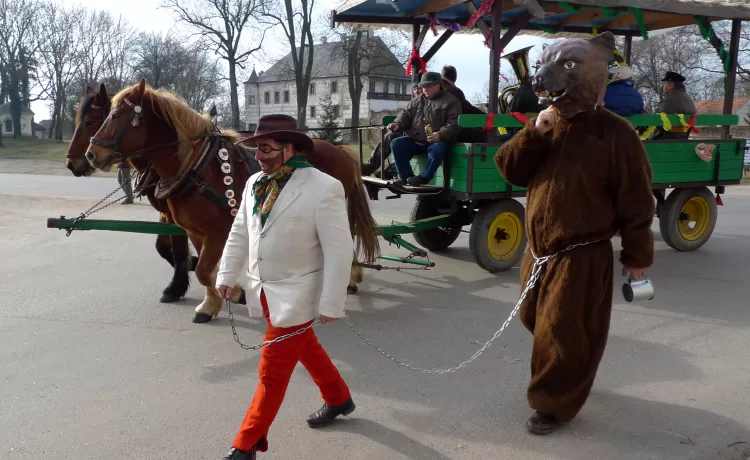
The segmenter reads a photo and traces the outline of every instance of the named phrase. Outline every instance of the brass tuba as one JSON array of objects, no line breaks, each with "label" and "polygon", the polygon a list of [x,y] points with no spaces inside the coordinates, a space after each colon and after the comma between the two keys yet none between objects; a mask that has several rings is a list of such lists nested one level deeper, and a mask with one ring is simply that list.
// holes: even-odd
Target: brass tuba
[{"label": "brass tuba", "polygon": [[528,63],[528,58],[530,50],[534,45],[520,49],[500,57],[507,60],[510,64],[519,83],[507,86],[500,92],[498,104],[499,109],[499,113],[507,113],[507,109],[515,92],[521,84],[525,82],[530,76],[530,71]]}]

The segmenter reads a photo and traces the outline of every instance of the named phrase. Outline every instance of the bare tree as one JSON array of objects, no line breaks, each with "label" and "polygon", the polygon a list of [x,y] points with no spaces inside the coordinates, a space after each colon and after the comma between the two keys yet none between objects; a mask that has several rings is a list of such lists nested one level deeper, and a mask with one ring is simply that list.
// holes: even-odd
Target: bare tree
[{"label": "bare tree", "polygon": [[136,80],[145,77],[151,87],[158,88],[164,87],[173,90],[178,80],[184,76],[189,58],[188,50],[184,48],[181,42],[167,34],[163,35],[156,33],[149,34],[141,33],[135,45],[132,66]]},{"label": "bare tree", "polygon": [[723,68],[716,52],[709,42],[702,37],[697,26],[685,26],[663,34],[651,37],[647,40],[634,41],[630,65],[635,75],[636,86],[644,98],[644,104],[648,111],[653,112],[663,97],[662,90],[663,82],[661,81],[667,71],[674,71],[686,77],[686,88],[690,95],[696,100],[718,99],[724,96],[723,77]]},{"label": "bare tree", "polygon": [[31,86],[39,81],[36,74],[38,68],[36,60],[37,51],[46,40],[46,31],[39,27],[39,21],[36,13],[39,9],[39,3],[35,0],[0,0],[0,63],[4,68],[7,79],[5,86],[10,104],[10,109],[14,127],[14,138],[22,137],[21,114],[23,109],[32,102],[39,99],[44,93],[44,89],[40,90],[39,95],[32,97],[31,92]]},{"label": "bare tree", "polygon": [[[198,43],[188,50],[189,59],[185,63],[182,76],[176,83],[174,89],[176,93],[181,95],[195,110],[203,112],[207,109],[208,102],[220,96],[224,89],[221,84],[221,74],[219,65],[215,58]],[[240,116],[240,125],[244,127],[243,116]]]},{"label": "bare tree", "polygon": [[105,31],[101,38],[104,48],[103,56],[105,77],[104,80],[110,91],[116,92],[123,88],[132,78],[131,64],[136,40],[136,29],[128,24],[121,16],[116,19],[110,16],[110,26]]},{"label": "bare tree", "polygon": [[302,127],[306,127],[306,110],[314,58],[314,52],[312,30],[312,25],[314,20],[313,11],[315,0],[299,0],[299,4],[293,0],[285,0],[277,2],[269,3],[264,6],[263,15],[266,19],[268,24],[281,27],[286,37],[290,52],[292,65],[290,70],[294,77],[297,95],[297,116],[298,124]]},{"label": "bare tree", "polygon": [[52,2],[46,2],[42,6],[40,27],[46,30],[48,38],[41,48],[39,54],[39,58],[43,68],[43,76],[49,83],[49,95],[52,100],[52,118],[48,133],[50,139],[62,140],[62,129],[66,114],[65,108],[68,95],[67,91],[76,76],[78,65],[78,37],[76,23],[83,15],[83,9],[76,7],[67,9]]},{"label": "bare tree", "polygon": [[339,39],[335,44],[334,56],[346,56],[346,66],[347,84],[351,102],[351,126],[350,139],[356,139],[358,134],[355,126],[359,125],[361,96],[365,86],[365,78],[376,74],[403,75],[403,67],[410,54],[410,49],[404,44],[409,43],[399,33],[387,33],[377,36],[371,36],[370,32],[351,27],[341,27],[333,32]]},{"label": "bare tree", "polygon": [[[243,64],[247,61],[252,54],[260,50],[267,29],[260,31],[256,21],[265,0],[162,0],[162,7],[167,8],[176,14],[179,20],[188,24],[194,28],[198,34],[215,46],[220,56],[227,61],[229,72],[230,99],[232,116],[231,128],[240,129],[240,112],[237,73],[237,67],[244,68]],[[243,45],[242,37],[249,35],[253,38],[250,40],[258,45],[247,47]]]}]

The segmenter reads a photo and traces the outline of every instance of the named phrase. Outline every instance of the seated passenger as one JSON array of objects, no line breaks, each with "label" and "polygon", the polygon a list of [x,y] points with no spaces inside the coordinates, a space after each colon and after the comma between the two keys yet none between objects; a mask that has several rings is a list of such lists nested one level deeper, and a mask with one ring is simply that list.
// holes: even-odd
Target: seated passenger
[{"label": "seated passenger", "polygon": [[[375,176],[386,180],[392,179],[395,175],[395,163],[390,163],[391,152],[390,147],[392,140],[402,136],[403,134],[399,132],[394,132],[390,131],[384,137],[384,143],[379,142],[373,150],[369,159],[365,163],[361,165],[361,175],[368,176],[375,174]],[[412,87],[412,99],[418,97],[423,90],[415,83]],[[378,171],[381,167],[382,162],[380,157],[384,146],[386,158],[385,165],[385,171]]]},{"label": "seated passenger", "polygon": [[461,104],[462,114],[485,114],[485,112],[471,104],[466,98],[462,90],[455,86],[455,83],[457,79],[457,72],[454,66],[444,66],[441,71],[441,82],[444,90],[458,99]]},{"label": "seated passenger", "polygon": [[[456,140],[459,129],[458,118],[461,113],[461,102],[442,88],[440,74],[433,72],[426,72],[422,77],[419,85],[423,93],[410,101],[388,128],[394,132],[403,132],[405,135],[392,141],[391,146],[399,178],[395,183],[416,186],[425,184],[432,180],[450,147]],[[419,175],[415,176],[410,164],[411,159],[415,154],[428,154],[428,161],[425,170]],[[427,125],[432,134],[428,136],[426,129]]]},{"label": "seated passenger", "polygon": [[618,115],[625,117],[642,113],[644,110],[644,104],[642,96],[634,86],[633,73],[629,66],[619,66],[615,65],[610,67],[609,79],[604,98],[604,107]]},{"label": "seated passenger", "polygon": [[[664,98],[656,109],[656,113],[662,112],[666,114],[684,114],[691,115],[697,113],[697,109],[692,99],[686,90],[684,83],[685,77],[675,72],[668,71],[662,80],[664,83],[663,89],[664,93]],[[690,130],[679,125],[673,127],[669,132],[665,132],[662,127],[657,127],[656,131],[652,139],[685,139],[689,138]]]},{"label": "seated passenger", "polygon": [[[444,90],[458,99],[461,104],[462,114],[487,114],[483,110],[471,104],[466,98],[462,90],[458,88],[455,84],[457,80],[457,72],[454,66],[445,65],[441,71],[441,82]],[[482,129],[460,128],[456,138],[456,142],[483,143],[487,141],[487,132]]]}]

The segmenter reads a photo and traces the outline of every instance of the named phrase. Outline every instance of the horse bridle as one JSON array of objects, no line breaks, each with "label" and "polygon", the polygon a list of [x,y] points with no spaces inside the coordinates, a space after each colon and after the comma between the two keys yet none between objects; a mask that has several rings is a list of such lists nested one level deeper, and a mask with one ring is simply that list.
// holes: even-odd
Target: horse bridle
[{"label": "horse bridle", "polygon": [[[142,107],[129,101],[127,98],[123,98],[123,102],[130,107],[133,116],[130,122],[120,125],[113,141],[107,141],[91,137],[90,144],[112,149],[112,153],[105,158],[103,164],[108,164],[115,159],[123,162],[128,158],[165,147],[178,144],[186,140],[178,140],[162,144],[128,152],[121,152],[121,143],[125,136],[129,125],[136,128],[141,125]],[[214,133],[205,133],[205,134],[189,137],[187,141],[199,140],[216,134]]]},{"label": "horse bridle", "polygon": [[[77,158],[86,159],[85,153],[66,153],[66,158]],[[100,122],[99,126],[101,126],[105,120],[108,115],[108,111],[105,115],[103,112],[100,116],[99,122]],[[79,129],[81,129],[81,125],[84,124],[83,119],[77,126],[75,132],[74,130],[73,138],[75,138],[77,134]],[[103,107],[93,104],[89,107],[92,109],[98,109],[103,111]]]}]

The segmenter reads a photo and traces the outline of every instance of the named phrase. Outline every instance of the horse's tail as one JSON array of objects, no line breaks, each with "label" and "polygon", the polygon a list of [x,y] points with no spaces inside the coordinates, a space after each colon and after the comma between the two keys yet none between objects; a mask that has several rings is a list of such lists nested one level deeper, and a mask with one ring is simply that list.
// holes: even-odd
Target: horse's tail
[{"label": "horse's tail", "polygon": [[369,198],[360,175],[357,175],[356,184],[350,192],[347,201],[348,212],[350,227],[355,238],[355,252],[364,256],[365,263],[373,264],[380,255],[379,238],[377,224],[371,212],[369,205]]},{"label": "horse's tail", "polygon": [[380,255],[378,225],[373,216],[369,204],[369,198],[361,176],[361,171],[358,154],[344,145],[339,145],[338,148],[347,153],[356,166],[353,176],[354,186],[348,191],[347,202],[347,207],[350,229],[355,241],[355,253],[363,255],[365,263],[373,264]]}]

